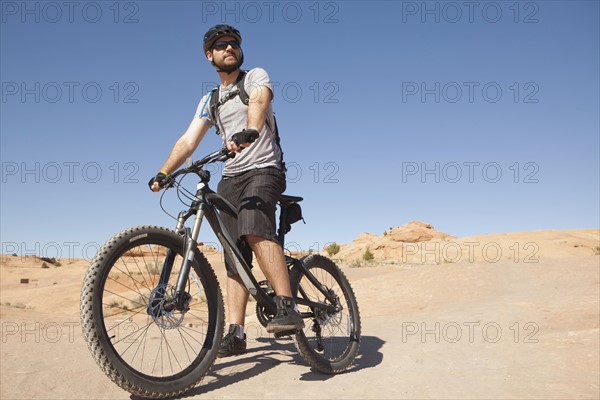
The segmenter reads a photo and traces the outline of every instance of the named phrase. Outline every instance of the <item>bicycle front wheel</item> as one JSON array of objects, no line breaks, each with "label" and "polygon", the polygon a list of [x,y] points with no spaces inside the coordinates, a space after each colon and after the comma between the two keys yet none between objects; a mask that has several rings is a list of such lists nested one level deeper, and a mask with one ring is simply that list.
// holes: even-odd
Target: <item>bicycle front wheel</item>
[{"label": "bicycle front wheel", "polygon": [[[350,368],[357,355],[359,350],[361,330],[358,305],[353,291],[347,278],[334,262],[327,258],[319,255],[310,255],[300,260],[308,271],[314,276],[321,286],[317,287],[301,269],[294,269],[291,280],[293,293],[299,298],[315,303],[334,307],[335,311],[328,310],[324,307],[302,305],[298,305],[299,311],[305,319],[306,325],[304,330],[296,333],[295,338],[296,345],[300,353],[311,366],[317,370],[329,374],[337,374]],[[327,297],[322,291],[328,292]],[[334,298],[333,302],[327,299]]]},{"label": "bicycle front wheel", "polygon": [[[147,398],[163,398],[178,395],[194,387],[208,371],[216,357],[224,326],[223,298],[215,274],[205,257],[200,251],[196,251],[185,287],[186,295],[186,306],[181,311],[167,305],[175,297],[175,287],[185,248],[183,237],[168,229],[158,227],[143,226],[125,230],[112,238],[100,249],[87,271],[82,288],[80,310],[84,337],[93,356],[101,368],[113,382],[131,393]],[[164,265],[172,265],[170,277],[159,282]]]}]

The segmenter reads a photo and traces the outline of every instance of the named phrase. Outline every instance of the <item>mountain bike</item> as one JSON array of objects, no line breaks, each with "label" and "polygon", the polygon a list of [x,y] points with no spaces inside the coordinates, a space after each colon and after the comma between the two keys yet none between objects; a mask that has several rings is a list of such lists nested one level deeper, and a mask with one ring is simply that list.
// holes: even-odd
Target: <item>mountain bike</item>
[{"label": "mountain bike", "polygon": [[[96,362],[114,383],[133,394],[148,398],[165,398],[179,395],[197,386],[215,361],[224,330],[224,307],[222,293],[215,273],[198,244],[201,223],[206,219],[219,241],[224,252],[230,254],[236,269],[249,292],[256,299],[256,311],[259,322],[264,326],[276,315],[275,294],[268,281],[257,281],[238,244],[224,226],[221,213],[237,216],[237,210],[225,199],[209,188],[210,172],[206,166],[232,158],[236,154],[222,149],[167,176],[165,188],[176,188],[180,200],[190,207],[178,214],[175,230],[157,226],[139,226],[123,230],[105,243],[91,262],[84,279],[81,295],[80,313],[84,338]],[[355,295],[347,278],[334,262],[318,253],[296,258],[286,254],[292,292],[300,313],[305,320],[305,329],[282,333],[294,337],[297,350],[313,369],[326,374],[335,374],[348,370],[358,354],[361,336],[360,315]],[[278,241],[284,246],[285,235],[297,218],[301,197],[282,195],[279,201]],[[188,174],[196,174],[199,179],[195,193],[186,190],[181,181]],[[192,217],[196,217],[189,228],[185,223]]]}]

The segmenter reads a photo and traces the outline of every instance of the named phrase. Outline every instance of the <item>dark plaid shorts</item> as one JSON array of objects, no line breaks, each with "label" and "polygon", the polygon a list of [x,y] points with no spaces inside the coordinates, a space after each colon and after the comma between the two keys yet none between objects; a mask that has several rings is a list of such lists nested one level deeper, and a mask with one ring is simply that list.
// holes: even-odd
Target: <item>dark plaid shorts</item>
[{"label": "dark plaid shorts", "polygon": [[[239,243],[246,260],[250,265],[252,258],[252,251],[242,238],[246,235],[255,235],[272,241],[277,242],[276,221],[276,203],[286,187],[285,173],[274,167],[268,167],[248,171],[232,177],[223,177],[218,186],[217,192],[238,209],[238,219],[233,218],[225,213],[220,213],[226,228]],[[232,274],[231,263],[228,259],[229,254],[225,254],[225,262],[228,273]]]}]

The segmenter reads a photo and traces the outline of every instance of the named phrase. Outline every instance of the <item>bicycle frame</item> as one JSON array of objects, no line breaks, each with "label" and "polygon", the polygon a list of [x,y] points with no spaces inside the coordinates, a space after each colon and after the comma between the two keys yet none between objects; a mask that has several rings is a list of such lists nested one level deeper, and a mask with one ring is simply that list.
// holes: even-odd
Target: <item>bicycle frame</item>
[{"label": "bicycle frame", "polygon": [[[179,397],[198,385],[219,356],[224,356],[223,335],[226,331],[225,304],[216,271],[198,246],[202,226],[207,219],[226,255],[227,269],[238,274],[234,278],[242,283],[256,300],[255,309],[258,322],[277,338],[286,336],[294,339],[300,356],[316,371],[331,375],[346,371],[352,366],[359,352],[361,327],[359,309],[354,292],[346,276],[333,260],[319,254],[295,258],[295,254],[284,251],[286,265],[273,265],[276,269],[287,268],[292,293],[276,293],[267,281],[255,279],[245,241],[233,232],[237,216],[237,209],[224,198],[209,188],[210,175],[204,166],[232,157],[228,150],[221,150],[165,177],[158,176],[150,181],[151,189],[176,187],[178,197],[187,205],[176,217],[176,230],[148,224],[127,228],[112,236],[94,258],[85,275],[81,291],[80,308],[83,338],[97,364],[115,384],[137,396],[156,398]],[[298,203],[303,199],[282,194],[277,200],[280,210],[276,240],[282,245],[292,224],[303,217]],[[293,320],[304,327],[277,332],[272,323],[278,316],[277,302],[282,294],[293,296],[302,320]],[[186,189],[178,177],[193,173],[200,177],[195,191]]]},{"label": "bicycle frame", "polygon": [[[226,213],[237,218],[237,211],[227,200],[209,188],[210,174],[201,169],[196,172],[201,179],[197,186],[196,194],[189,209],[179,213],[177,222],[176,231],[186,238],[184,256],[175,287],[176,293],[174,300],[169,305],[165,305],[165,310],[174,309],[186,311],[187,292],[185,287],[197,249],[197,244],[200,230],[205,217],[222,246],[224,252],[232,255],[233,266],[251,295],[256,299],[257,303],[274,315],[277,311],[275,301],[260,286],[251,271],[251,267],[246,261],[234,239],[226,228],[221,217],[222,212]],[[286,263],[289,269],[293,268],[306,276],[313,285],[329,300],[331,304],[335,304],[335,300],[329,292],[299,260],[286,255]],[[309,300],[301,286],[299,290],[301,297],[293,295],[297,304],[334,312],[337,312],[334,306],[314,302]],[[167,283],[171,273],[174,256],[168,251],[158,285]],[[281,226],[284,222],[287,206],[280,201],[281,210],[278,234],[280,243],[283,247],[285,234]],[[191,229],[185,226],[188,219],[195,215],[195,219]],[[204,165],[211,161],[202,162],[218,154],[214,154],[197,163]],[[304,318],[311,317],[313,313],[303,313]]]}]

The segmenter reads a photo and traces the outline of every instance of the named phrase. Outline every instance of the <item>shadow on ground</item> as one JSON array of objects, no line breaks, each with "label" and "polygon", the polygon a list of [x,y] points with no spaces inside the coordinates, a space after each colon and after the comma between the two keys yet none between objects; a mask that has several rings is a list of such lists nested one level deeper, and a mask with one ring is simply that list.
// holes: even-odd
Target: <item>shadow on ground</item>
[{"label": "shadow on ground", "polygon": [[[257,342],[265,345],[252,349],[247,354],[227,359],[218,359],[215,364],[199,386],[184,394],[178,398],[186,398],[201,395],[233,385],[241,381],[251,379],[283,363],[294,363],[306,365],[306,361],[298,353],[292,339],[258,338]],[[364,369],[373,368],[380,364],[384,358],[381,349],[386,342],[374,336],[362,336],[361,341],[360,352],[353,365],[345,374],[357,372]],[[336,376],[329,375],[310,369],[298,379],[305,381],[325,381]],[[130,397],[134,400],[142,399],[136,396]],[[282,355],[287,358],[282,360]]]}]

